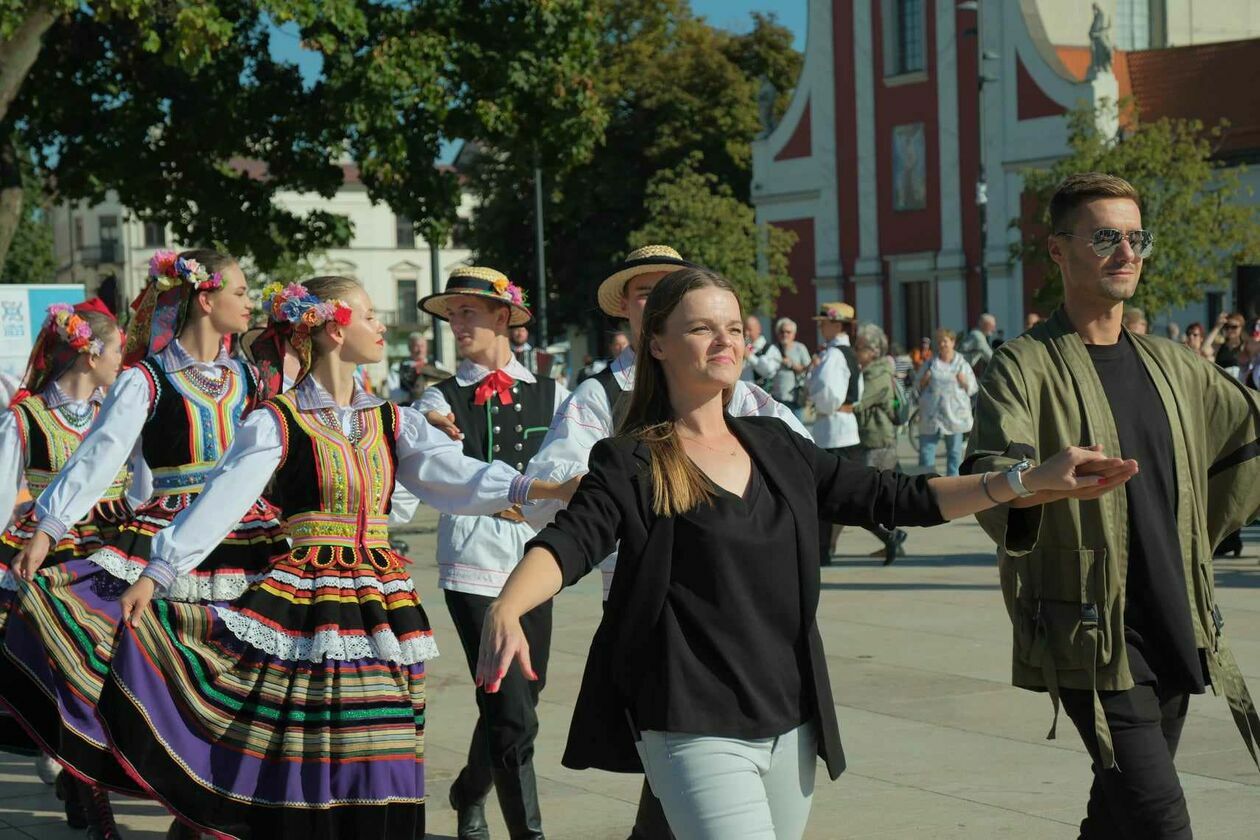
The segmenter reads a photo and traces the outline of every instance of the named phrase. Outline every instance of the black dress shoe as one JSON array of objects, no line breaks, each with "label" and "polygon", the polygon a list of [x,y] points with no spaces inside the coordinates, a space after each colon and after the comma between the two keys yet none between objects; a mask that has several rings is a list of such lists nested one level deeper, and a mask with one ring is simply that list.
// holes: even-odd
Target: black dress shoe
[{"label": "black dress shoe", "polygon": [[900,547],[904,544],[909,534],[901,529],[894,529],[885,542],[884,560],[883,565],[888,566],[894,563]]}]

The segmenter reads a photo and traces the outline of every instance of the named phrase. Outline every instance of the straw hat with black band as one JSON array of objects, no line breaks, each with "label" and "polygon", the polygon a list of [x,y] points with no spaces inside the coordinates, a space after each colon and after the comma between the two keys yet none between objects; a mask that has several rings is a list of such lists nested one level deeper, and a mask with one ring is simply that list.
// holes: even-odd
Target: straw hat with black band
[{"label": "straw hat with black band", "polygon": [[675,249],[663,245],[649,245],[631,251],[617,269],[603,281],[599,287],[597,297],[600,308],[608,315],[614,317],[625,317],[624,301],[627,284],[634,277],[649,273],[671,272],[685,268],[696,268],[696,265],[682,258]]},{"label": "straw hat with black band", "polygon": [[417,304],[418,308],[441,320],[447,321],[454,297],[470,296],[483,298],[506,305],[510,310],[509,327],[528,326],[533,322],[532,314],[528,308],[524,291],[500,272],[492,268],[476,266],[462,266],[454,269],[449,275],[446,287],[443,291],[425,297]]},{"label": "straw hat with black band", "polygon": [[820,305],[818,314],[811,318],[816,321],[825,321],[841,323],[853,322],[856,318],[856,314],[852,305],[844,302],[828,302]]}]

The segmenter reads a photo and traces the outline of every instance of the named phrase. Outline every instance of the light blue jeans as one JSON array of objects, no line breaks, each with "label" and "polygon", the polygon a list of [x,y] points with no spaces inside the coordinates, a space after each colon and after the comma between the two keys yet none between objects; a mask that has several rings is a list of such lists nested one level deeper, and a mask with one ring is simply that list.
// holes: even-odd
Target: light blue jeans
[{"label": "light blue jeans", "polygon": [[673,834],[680,840],[800,840],[805,830],[812,803],[817,762],[816,728],[812,721],[775,738],[749,740],[645,730],[636,745],[652,792],[659,798]]},{"label": "light blue jeans", "polygon": [[920,434],[919,441],[919,465],[930,470],[935,470],[937,444],[940,439],[944,438],[946,449],[946,476],[957,476],[961,465],[963,450],[963,433],[958,433],[946,435],[937,432],[930,434]]}]

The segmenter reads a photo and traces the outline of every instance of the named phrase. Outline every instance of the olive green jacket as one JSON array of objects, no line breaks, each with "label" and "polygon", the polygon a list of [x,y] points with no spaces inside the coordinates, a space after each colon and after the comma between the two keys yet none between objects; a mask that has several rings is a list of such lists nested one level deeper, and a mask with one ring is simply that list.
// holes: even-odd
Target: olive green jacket
[{"label": "olive green jacket", "polygon": [[[1092,501],[1064,500],[1025,510],[1002,505],[976,516],[997,546],[1001,586],[1013,627],[1013,681],[1016,686],[1050,692],[1057,716],[1059,687],[1094,690],[1096,723],[1105,766],[1113,765],[1109,735],[1096,692],[1133,688],[1123,626],[1129,531],[1126,493],[1117,490]],[[1224,621],[1213,592],[1212,552],[1224,537],[1253,519],[1260,510],[1260,399],[1205,359],[1166,339],[1129,334],[1163,402],[1171,427],[1178,492],[1176,511],[1191,615],[1197,644],[1204,651],[1214,692],[1225,695],[1254,760],[1260,733],[1260,720],[1224,634]],[[1106,454],[1122,455],[1110,406],[1083,342],[1061,310],[1022,336],[1001,345],[984,373],[964,472],[1003,470],[1021,459],[1044,460],[1070,445],[1101,444]]]},{"label": "olive green jacket", "polygon": [[893,403],[895,394],[893,386],[894,367],[886,356],[873,361],[862,370],[863,388],[860,401],[853,405],[853,412],[857,421],[861,446],[867,449],[881,449],[896,444],[896,429],[893,423]]}]

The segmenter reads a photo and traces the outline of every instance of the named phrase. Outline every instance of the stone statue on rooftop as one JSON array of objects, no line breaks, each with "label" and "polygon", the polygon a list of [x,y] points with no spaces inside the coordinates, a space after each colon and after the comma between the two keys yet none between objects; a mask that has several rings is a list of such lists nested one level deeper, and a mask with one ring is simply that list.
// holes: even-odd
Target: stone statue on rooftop
[{"label": "stone statue on rooftop", "polygon": [[1112,69],[1112,45],[1110,35],[1110,23],[1097,3],[1092,3],[1093,17],[1089,33],[1091,56],[1091,60],[1086,79],[1092,80],[1102,73],[1110,73]]}]

